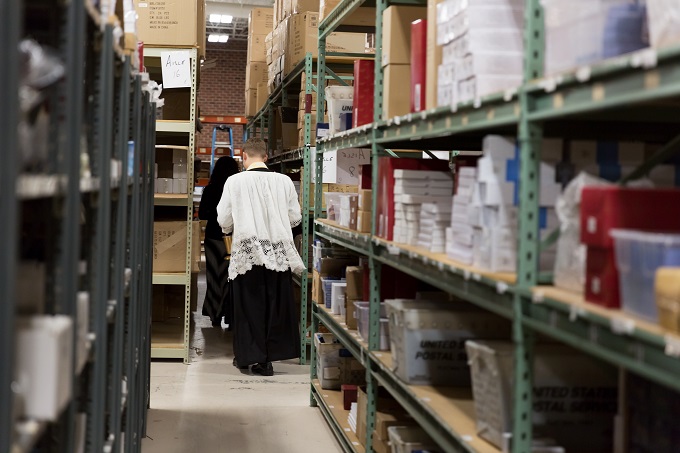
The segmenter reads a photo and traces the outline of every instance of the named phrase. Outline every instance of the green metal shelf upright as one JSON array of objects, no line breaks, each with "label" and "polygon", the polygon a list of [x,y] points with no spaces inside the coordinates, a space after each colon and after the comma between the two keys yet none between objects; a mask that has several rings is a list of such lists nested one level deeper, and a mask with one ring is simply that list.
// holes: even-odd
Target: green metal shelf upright
[{"label": "green metal shelf upright", "polygon": [[[0,378],[0,451],[14,452],[31,451],[74,452],[82,441],[85,451],[111,451],[140,452],[148,399],[148,372],[137,372],[147,368],[149,343],[144,324],[150,304],[150,284],[151,262],[133,254],[134,245],[149,258],[151,234],[138,234],[152,226],[151,204],[139,202],[153,192],[149,177],[149,156],[153,157],[153,120],[153,111],[148,96],[142,98],[141,77],[132,69],[131,58],[113,43],[113,30],[85,0],[75,0],[53,7],[33,0],[1,1],[0,14],[5,22],[0,32],[0,44],[12,54],[0,75],[0,92],[7,105],[0,112],[0,137],[7,150],[3,157],[0,181],[4,195],[0,199],[0,213],[4,220],[0,229],[6,240],[0,260],[0,293],[5,301],[0,306],[0,319],[2,336]],[[39,315],[69,316],[74,329],[68,345],[74,359],[68,378],[72,395],[53,423],[29,418],[21,403],[24,394],[16,375],[17,321]],[[65,70],[62,81],[56,86],[50,116],[50,156],[44,163],[43,173],[21,173],[18,134],[19,38],[32,35],[37,41],[53,47]],[[38,260],[45,266],[44,307],[19,310],[16,288],[20,260]],[[139,167],[128,168],[128,159],[146,163],[146,178],[143,184]],[[19,234],[19,228],[31,230],[35,236],[29,247]],[[50,8],[49,27],[37,17],[45,7]],[[86,301],[90,317],[82,320],[79,307]],[[84,340],[77,327],[83,323],[89,335]],[[83,166],[85,152],[91,168]],[[88,356],[80,355],[84,346]]]},{"label": "green metal shelf upright", "polygon": [[[313,305],[312,335],[322,322],[367,369],[368,399],[367,424],[369,434],[374,420],[377,382],[384,386],[446,451],[481,451],[416,396],[419,388],[403,385],[387,365],[386,353],[376,351],[378,333],[380,265],[388,265],[491,312],[512,320],[515,351],[514,369],[512,452],[530,453],[532,438],[531,413],[532,409],[533,337],[538,332],[629,372],[635,373],[680,392],[680,336],[615,310],[608,310],[586,303],[583,298],[546,285],[538,270],[540,243],[538,231],[540,143],[543,137],[583,140],[601,139],[666,141],[666,145],[633,172],[624,176],[623,182],[646,175],[652,167],[680,153],[680,139],[677,135],[678,108],[667,101],[680,99],[680,45],[665,49],[646,49],[557,76],[544,77],[544,14],[539,0],[525,0],[525,59],[523,83],[518,87],[458,105],[445,106],[382,121],[382,68],[376,64],[374,123],[318,141],[316,159],[304,168],[312,168],[320,178],[323,153],[351,147],[371,148],[373,168],[373,194],[377,194],[377,159],[393,149],[435,149],[480,150],[483,137],[490,134],[517,136],[520,148],[520,224],[517,275],[491,274],[443,257],[419,252],[416,248],[390,243],[375,237],[375,221],[370,234],[351,232],[320,220],[315,213],[314,235],[368,257],[370,266],[369,343],[360,342],[340,321],[321,306]],[[319,81],[325,76],[325,36],[340,27],[351,12],[365,4],[360,0],[344,0],[319,26]],[[391,3],[377,0],[376,5],[376,61],[380,61],[383,10]],[[324,111],[324,95],[319,85],[317,111]],[[321,187],[316,188],[315,207],[321,204]],[[312,384],[312,405],[317,405],[319,396]],[[314,349],[312,352],[312,382],[316,377]]]}]

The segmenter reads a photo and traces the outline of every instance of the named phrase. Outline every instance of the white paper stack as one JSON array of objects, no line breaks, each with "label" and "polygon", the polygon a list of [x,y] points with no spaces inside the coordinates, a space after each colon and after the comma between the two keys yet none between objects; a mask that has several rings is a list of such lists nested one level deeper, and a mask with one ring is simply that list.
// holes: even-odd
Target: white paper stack
[{"label": "white paper stack", "polygon": [[357,416],[358,406],[357,402],[352,402],[350,412],[348,416],[348,421],[350,428],[355,434],[357,430]]},{"label": "white paper stack", "polygon": [[[469,219],[475,228],[473,246],[473,264],[477,267],[495,272],[516,272],[519,219],[518,210],[520,171],[520,154],[516,139],[497,136],[487,136],[483,143],[484,156],[478,160],[477,182],[472,194],[473,212]],[[538,221],[541,238],[547,237],[559,224],[554,208],[562,186],[557,182],[555,156],[561,156],[561,140],[549,141],[545,140],[542,145],[542,152],[550,161],[540,162],[539,211]],[[542,269],[549,270],[554,262],[554,248],[541,255]]]},{"label": "white paper stack", "polygon": [[[450,205],[453,188],[453,178],[450,173],[437,171],[403,170],[394,170],[395,184],[394,188],[395,212],[394,242],[416,246],[422,243],[432,245],[435,228],[441,226],[442,238],[439,242],[443,242],[444,231],[447,225],[438,225],[434,223],[428,223],[422,237],[420,236],[421,218],[424,204],[440,206],[444,209]],[[431,211],[437,208],[430,208],[431,214],[437,214]]]},{"label": "white paper stack", "polygon": [[458,185],[456,193],[453,198],[451,221],[451,227],[446,230],[446,250],[447,254],[450,258],[461,262],[465,264],[471,265],[473,261],[474,227],[478,225],[479,221],[475,221],[475,208],[473,205],[473,195],[477,182],[477,167],[460,167],[458,175]]},{"label": "white paper stack", "polygon": [[519,86],[522,80],[524,47],[523,42],[524,14],[524,0],[493,0],[480,2],[474,1],[448,0],[437,5],[437,44],[442,46],[442,63],[439,68],[438,87],[438,102],[440,106],[475,100],[490,94]]},{"label": "white paper stack", "polygon": [[426,203],[422,204],[420,221],[418,246],[426,249],[433,253],[444,253],[446,248],[446,229],[451,226],[452,206],[450,201],[441,204],[433,203]]}]

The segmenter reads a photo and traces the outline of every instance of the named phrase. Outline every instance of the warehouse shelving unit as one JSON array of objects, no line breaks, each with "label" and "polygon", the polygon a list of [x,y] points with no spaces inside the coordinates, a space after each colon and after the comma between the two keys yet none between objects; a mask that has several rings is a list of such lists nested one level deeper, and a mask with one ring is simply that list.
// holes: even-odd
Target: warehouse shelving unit
[{"label": "warehouse shelving unit", "polygon": [[182,143],[178,148],[188,147],[187,170],[187,182],[188,190],[186,194],[154,194],[154,206],[169,206],[186,209],[184,214],[187,224],[185,273],[165,273],[153,272],[152,285],[184,285],[185,290],[183,318],[177,322],[152,323],[152,335],[151,358],[182,359],[185,363],[189,363],[190,321],[191,313],[191,286],[193,230],[193,208],[195,140],[197,113],[196,109],[199,67],[198,48],[145,47],[144,52],[145,60],[152,58],[160,60],[162,52],[177,51],[189,51],[191,63],[190,111],[188,120],[166,120],[156,119],[157,153],[172,152],[172,146],[166,144],[176,145]]},{"label": "warehouse shelving unit", "polygon": [[[141,75],[132,68],[132,57],[114,44],[113,26],[102,19],[94,8],[80,0],[54,7],[37,1],[3,1],[0,6],[4,24],[0,33],[0,42],[10,55],[0,76],[2,96],[7,105],[0,114],[0,136],[7,150],[3,157],[0,210],[4,220],[0,228],[6,241],[2,255],[3,272],[0,281],[2,332],[0,383],[0,452],[45,451],[140,451],[149,399],[149,309],[151,277],[152,189],[151,169],[153,160],[155,106],[150,102]],[[16,341],[20,320],[39,315],[69,317],[74,330],[67,343],[74,360],[67,377],[71,396],[54,421],[31,419],[23,406],[25,397],[17,373],[15,358],[22,345]],[[65,70],[55,94],[50,120],[50,156],[44,163],[43,173],[22,173],[17,133],[19,129],[19,38],[30,35],[43,45],[53,47]],[[19,274],[20,262],[37,259],[45,267],[44,298],[44,307],[20,308],[16,279],[33,277]],[[89,333],[85,338],[79,333],[79,326]],[[30,231],[30,239],[19,231]],[[82,163],[86,153],[89,167]]]},{"label": "warehouse shelving unit", "polygon": [[[322,153],[352,147],[372,148],[374,211],[376,207],[378,158],[389,149],[437,149],[480,150],[482,138],[490,133],[517,136],[521,145],[520,228],[518,274],[495,274],[458,263],[441,254],[433,254],[417,248],[389,242],[375,236],[375,223],[372,235],[343,229],[316,216],[314,235],[370,258],[370,344],[366,343],[321,305],[313,304],[313,334],[322,322],[367,369],[367,451],[371,451],[370,434],[374,427],[377,383],[385,387],[445,451],[500,451],[477,437],[471,395],[449,394],[453,389],[405,385],[392,371],[390,351],[378,351],[380,266],[388,265],[457,297],[512,320],[515,346],[513,452],[531,452],[532,435],[532,345],[535,332],[550,337],[620,368],[680,392],[680,336],[616,310],[609,310],[585,302],[584,298],[544,284],[538,272],[539,243],[538,224],[528,219],[537,218],[539,182],[540,142],[543,136],[574,139],[663,140],[669,143],[624,180],[636,179],[680,150],[680,139],[676,138],[677,110],[669,101],[680,97],[680,48],[648,49],[555,77],[543,77],[544,34],[543,11],[539,0],[526,0],[525,83],[514,89],[470,102],[382,120],[382,69],[376,64],[375,83],[375,123],[318,141],[315,174],[321,175]],[[319,76],[324,74],[325,35],[337,29],[349,14],[364,3],[359,0],[345,0],[319,25]],[[382,13],[389,3],[385,0],[376,2],[376,61],[380,61]],[[324,405],[316,384],[315,355],[312,351],[312,404]],[[334,429],[345,451],[358,451],[345,433]],[[336,414],[323,410],[332,427],[338,423]],[[319,92],[317,111],[324,111],[324,98]],[[316,206],[320,206],[321,192],[316,190]]]},{"label": "warehouse shelving unit", "polygon": [[[269,166],[282,172],[292,169],[299,169],[301,164],[304,168],[310,168],[314,148],[312,144],[312,133],[317,133],[312,122],[312,96],[318,89],[316,82],[318,78],[313,69],[315,60],[310,52],[305,57],[270,95],[264,105],[256,115],[249,119],[246,128],[248,136],[255,137],[259,134],[260,138],[265,138],[265,130],[271,158],[267,162]],[[305,115],[304,138],[305,146],[273,155],[274,144],[273,131],[269,126],[273,121],[275,108],[280,105],[288,106],[290,93],[300,93],[304,90],[305,96]],[[304,364],[308,363],[308,349],[311,344],[311,338],[307,324],[310,303],[309,288],[311,281],[309,274],[304,274],[299,278],[294,278],[294,282],[301,287],[300,333],[301,341],[300,362]],[[310,188],[311,180],[310,173],[306,172],[301,180],[302,202],[301,209],[303,213],[307,212],[313,219]],[[301,256],[305,265],[309,270],[310,266],[307,252],[310,243],[311,231],[311,224],[303,221]],[[332,65],[334,69],[346,71],[352,66],[346,57],[338,56],[333,61]],[[306,83],[302,87],[302,78],[304,74]],[[335,76],[339,81],[344,77]]]}]

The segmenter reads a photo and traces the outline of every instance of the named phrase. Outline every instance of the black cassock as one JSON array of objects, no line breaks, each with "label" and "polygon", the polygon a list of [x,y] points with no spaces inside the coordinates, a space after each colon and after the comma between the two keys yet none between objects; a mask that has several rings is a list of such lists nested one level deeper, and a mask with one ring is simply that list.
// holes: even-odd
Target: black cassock
[{"label": "black cassock", "polygon": [[251,270],[233,279],[231,290],[234,311],[233,346],[237,364],[241,366],[298,358],[300,353],[300,341],[296,309],[293,299],[291,271],[279,272],[269,270],[262,266],[254,266]]}]

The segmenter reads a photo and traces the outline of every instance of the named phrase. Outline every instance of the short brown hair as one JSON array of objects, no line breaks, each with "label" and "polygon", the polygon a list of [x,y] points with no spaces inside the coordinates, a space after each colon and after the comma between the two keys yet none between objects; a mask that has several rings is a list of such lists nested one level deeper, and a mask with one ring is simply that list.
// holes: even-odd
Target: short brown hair
[{"label": "short brown hair", "polygon": [[266,144],[262,139],[256,138],[250,138],[244,143],[243,152],[248,154],[249,156],[263,158],[267,157],[267,148]]}]

